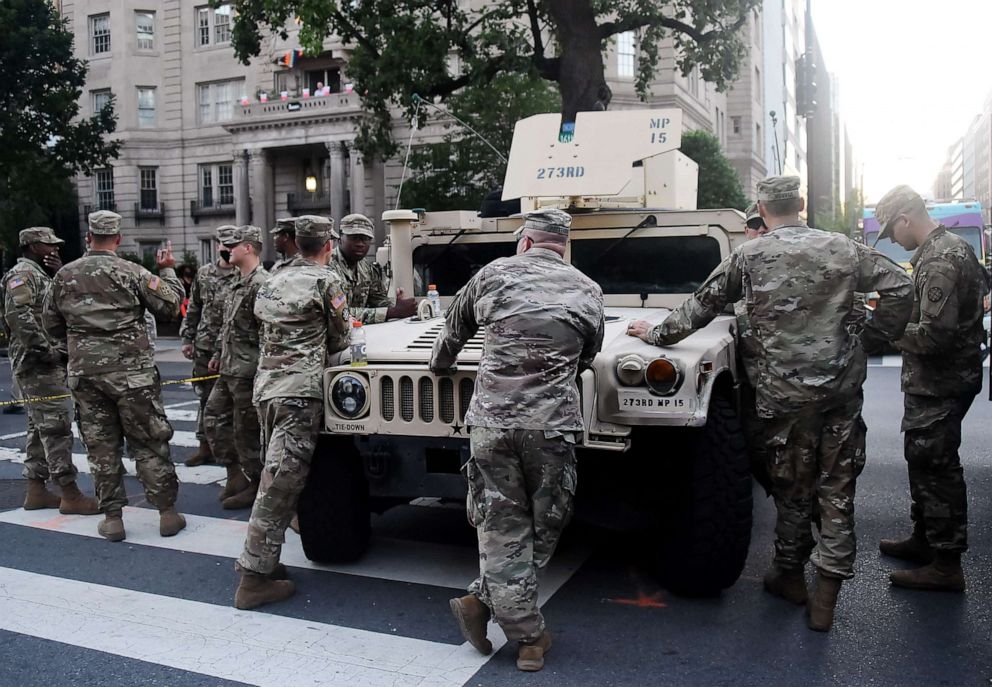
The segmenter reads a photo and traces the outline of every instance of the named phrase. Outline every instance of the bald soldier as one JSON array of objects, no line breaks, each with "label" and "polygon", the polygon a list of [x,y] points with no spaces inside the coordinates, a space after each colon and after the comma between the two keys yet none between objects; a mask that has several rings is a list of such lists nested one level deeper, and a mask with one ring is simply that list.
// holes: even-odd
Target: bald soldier
[{"label": "bald soldier", "polygon": [[123,480],[125,470],[122,461],[125,438],[148,502],[160,511],[160,536],[173,536],[185,527],[185,519],[174,508],[179,488],[168,445],[173,433],[161,401],[160,382],[145,324],[146,310],[165,320],[177,320],[184,290],[174,271],[175,262],[170,246],[157,252],[158,275],[115,255],[121,241],[120,214],[100,210],[88,216],[90,250],[81,258],[65,266],[56,274],[44,304],[43,323],[51,339],[68,344],[68,380],[104,520],[98,526],[99,534],[112,542],[126,539],[121,509],[128,503]]},{"label": "bald soldier", "polygon": [[880,238],[889,237],[905,249],[916,251],[911,260],[913,267],[914,299],[911,319],[902,337],[893,341],[902,354],[901,386],[904,393],[904,449],[912,501],[911,512],[912,534],[905,540],[881,540],[881,553],[923,565],[917,569],[892,572],[889,580],[896,586],[926,590],[965,591],[965,582],[960,557],[967,549],[967,506],[966,487],[959,454],[962,421],[982,385],[983,299],[987,292],[985,275],[969,243],[930,219],[923,199],[907,185],[890,190],[878,203],[874,211],[881,227]]},{"label": "bald soldier", "polygon": [[[627,332],[657,346],[672,346],[713,320],[729,304],[743,299],[754,342],[764,353],[755,366],[756,407],[769,448],[770,474],[777,515],[774,563],[764,579],[765,590],[791,602],[808,605],[810,630],[829,631],[842,581],[852,577],[856,548],[854,526],[855,481],[859,470],[848,444],[857,431],[866,366],[861,337],[851,330],[856,294],[876,291],[881,295],[874,318],[865,325],[865,336],[896,337],[904,330],[912,306],[911,283],[905,271],[885,256],[842,235],[809,228],[798,217],[804,208],[799,177],[772,177],[758,183],[758,210],[769,232],[738,246],[691,296],[655,328],[645,321],[632,321]],[[819,571],[814,595],[809,600],[803,570],[810,559]],[[814,543],[812,529],[815,499],[822,519],[819,541]]]}]

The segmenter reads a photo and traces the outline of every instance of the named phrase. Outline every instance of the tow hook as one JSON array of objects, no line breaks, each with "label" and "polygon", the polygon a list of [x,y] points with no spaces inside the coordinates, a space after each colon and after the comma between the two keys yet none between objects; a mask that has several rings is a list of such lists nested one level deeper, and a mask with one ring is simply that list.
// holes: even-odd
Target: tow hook
[{"label": "tow hook", "polygon": [[365,461],[365,465],[367,477],[372,480],[377,481],[384,480],[388,472],[389,452],[374,452],[367,455]]}]

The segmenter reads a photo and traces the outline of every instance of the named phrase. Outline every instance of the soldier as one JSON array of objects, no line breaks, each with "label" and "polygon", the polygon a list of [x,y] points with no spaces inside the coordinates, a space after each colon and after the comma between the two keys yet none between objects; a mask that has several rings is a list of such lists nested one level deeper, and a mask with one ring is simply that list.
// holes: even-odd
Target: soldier
[{"label": "soldier", "polygon": [[912,258],[915,299],[909,326],[895,344],[902,353],[901,385],[905,398],[902,426],[912,502],[911,517],[914,532],[905,540],[882,540],[879,547],[884,554],[923,564],[921,568],[890,573],[891,584],[916,589],[964,592],[965,584],[960,555],[967,550],[967,513],[966,488],[959,453],[962,421],[982,385],[983,299],[987,291],[985,275],[969,244],[929,218],[923,199],[907,186],[898,186],[887,193],[876,206],[876,215],[882,228],[879,238],[888,237],[908,250],[917,250]]},{"label": "soldier", "polygon": [[294,217],[276,219],[276,227],[269,232],[273,237],[274,246],[277,252],[284,257],[274,263],[269,271],[269,274],[274,274],[296,257],[298,250],[295,240],[295,225],[298,218]]},{"label": "soldier", "polygon": [[450,607],[466,640],[485,655],[493,649],[487,637],[487,621],[494,616],[509,640],[519,642],[517,668],[527,671],[541,670],[552,639],[538,606],[537,572],[547,565],[571,514],[576,482],[574,446],[583,427],[576,380],[577,372],[590,366],[602,344],[604,329],[603,297],[599,286],[563,260],[571,219],[567,213],[554,209],[528,213],[520,230],[516,257],[497,259],[478,272],[456,296],[448,310],[444,328],[434,346],[430,369],[439,375],[453,369],[459,352],[481,325],[486,331],[474,392],[466,418],[470,433],[472,455],[464,468],[468,484],[467,512],[470,523],[477,528],[480,554],[480,576],[469,588],[470,594],[450,601]]},{"label": "soldier", "polygon": [[259,490],[252,510],[243,551],[235,567],[242,576],[234,598],[236,608],[249,609],[290,597],[296,589],[279,560],[286,530],[304,486],[323,419],[323,376],[326,355],[345,349],[349,341],[346,296],[337,274],[326,267],[331,257],[332,219],[304,215],[297,220],[296,235],[299,255],[259,288],[253,312],[262,325],[260,356],[253,397],[259,407],[265,460]]},{"label": "soldier", "polygon": [[[65,399],[53,398],[66,394],[65,350],[55,346],[45,334],[41,319],[44,300],[51,284],[51,277],[62,265],[57,251],[63,242],[49,227],[33,227],[20,231],[19,238],[22,256],[6,274],[2,284],[3,324],[9,339],[8,353],[15,382],[24,398],[45,398],[28,404],[26,455],[23,474],[29,480],[23,509],[59,508],[61,513],[90,515],[100,513],[96,500],[82,495],[76,483],[77,471],[72,462],[71,452],[73,441],[69,411]],[[61,497],[46,490],[46,483],[49,479],[61,488]]]},{"label": "soldier", "polygon": [[[866,323],[866,336],[895,337],[903,331],[911,308],[911,282],[905,271],[886,257],[839,234],[808,228],[798,217],[804,206],[798,177],[771,177],[758,184],[758,207],[769,233],[739,245],[714,271],[697,291],[655,328],[645,321],[632,321],[627,332],[657,346],[672,346],[714,319],[728,303],[744,299],[755,343],[764,351],[755,368],[756,409],[762,420],[771,458],[770,472],[777,512],[774,564],[764,579],[765,590],[801,605],[809,600],[803,570],[810,557],[819,571],[815,592],[809,602],[809,628],[819,631],[830,630],[841,582],[852,577],[855,553],[854,512],[855,480],[859,469],[850,443],[857,432],[866,364],[860,337],[850,331],[856,292],[879,292],[879,306],[873,319]],[[822,519],[819,542],[814,546],[811,523],[816,499]]]},{"label": "soldier", "polygon": [[74,400],[81,436],[86,447],[101,511],[106,514],[97,531],[111,542],[125,539],[122,509],[127,503],[123,480],[122,452],[125,438],[149,503],[160,511],[160,536],[173,536],[186,526],[185,519],[174,508],[178,487],[175,469],[170,459],[169,442],[173,433],[161,401],[160,380],[151,352],[144,320],[146,309],[165,320],[177,319],[183,295],[182,285],[175,275],[171,245],[159,251],[156,261],[160,270],[157,276],[136,264],[117,257],[116,252],[121,240],[119,214],[102,210],[88,215],[90,249],[83,257],[63,267],[56,275],[44,304],[43,323],[48,333],[55,341],[68,341],[68,384]]},{"label": "soldier", "polygon": [[[223,321],[223,305],[228,291],[236,276],[236,271],[229,261],[230,253],[222,243],[237,228],[232,225],[221,225],[215,232],[218,260],[199,269],[192,285],[186,316],[180,328],[181,350],[185,357],[193,361],[192,373],[194,378],[210,376],[208,366],[213,354]],[[213,457],[204,427],[204,411],[215,380],[209,379],[192,383],[199,400],[196,435],[199,441],[198,451],[184,462],[187,467],[194,467],[213,462]]]},{"label": "soldier", "polygon": [[416,299],[406,298],[402,290],[397,290],[395,305],[391,304],[382,270],[377,263],[365,260],[374,239],[373,222],[362,214],[350,214],[341,219],[339,245],[334,249],[331,265],[338,273],[344,284],[349,306],[350,316],[366,324],[376,323],[412,316],[416,311]]},{"label": "soldier", "polygon": [[221,374],[212,390],[204,412],[204,424],[214,459],[227,468],[227,484],[222,492],[224,509],[250,508],[254,500],[262,468],[260,453],[260,428],[258,414],[252,400],[253,383],[259,358],[259,323],[254,314],[256,294],[269,275],[259,264],[262,249],[261,229],[247,225],[235,230],[232,235],[224,238],[224,245],[230,254],[230,261],[239,271],[240,275],[231,286],[224,309],[225,318],[215,352],[208,366],[209,372]]}]

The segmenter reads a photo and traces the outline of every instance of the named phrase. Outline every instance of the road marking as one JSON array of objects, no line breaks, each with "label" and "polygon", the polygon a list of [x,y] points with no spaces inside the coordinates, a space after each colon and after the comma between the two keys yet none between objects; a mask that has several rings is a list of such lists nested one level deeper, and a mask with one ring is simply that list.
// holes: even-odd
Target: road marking
[{"label": "road marking", "polygon": [[193,405],[199,405],[200,401],[198,400],[194,400],[192,401],[188,401],[173,403],[164,406],[167,410],[174,408],[181,408]]},{"label": "road marking", "polygon": [[[902,362],[901,355],[884,355],[882,356],[874,356],[869,358],[868,366],[873,367],[902,368]],[[984,368],[988,368],[990,365],[990,358],[985,358],[982,364]]]},{"label": "road marking", "polygon": [[[170,406],[166,408],[167,419],[171,422],[196,422],[198,411],[182,410]],[[26,437],[27,431],[0,435],[0,441],[4,441],[22,438]],[[176,434],[183,433],[183,441],[188,441],[188,432],[182,432],[182,430],[175,430]],[[190,447],[198,447],[198,440],[197,443],[187,446],[186,444],[176,443],[177,446]],[[78,438],[78,430],[74,424],[73,431],[74,437]]]},{"label": "road marking", "polygon": [[262,686],[311,685],[389,687],[462,685],[489,660],[466,644],[454,645],[362,630],[157,595],[0,567],[0,626],[5,630],[220,678]]},{"label": "road marking", "polygon": [[[191,468],[179,463],[175,465],[178,480],[182,483],[199,484],[209,484],[222,483],[226,478],[226,471],[224,467],[216,465],[207,465]],[[8,447],[0,447],[0,461],[4,460],[23,465],[26,456],[23,449]],[[80,473],[90,474],[91,470],[86,454],[72,453],[72,462]],[[124,457],[123,462],[127,475],[136,476],[135,461]]]},{"label": "road marking", "polygon": [[[199,440],[196,436],[195,432],[179,430],[174,430],[173,435],[169,443],[173,446],[178,447],[191,448],[195,448],[199,447]],[[77,424],[73,423],[72,428],[73,436],[77,439],[81,439]]]}]

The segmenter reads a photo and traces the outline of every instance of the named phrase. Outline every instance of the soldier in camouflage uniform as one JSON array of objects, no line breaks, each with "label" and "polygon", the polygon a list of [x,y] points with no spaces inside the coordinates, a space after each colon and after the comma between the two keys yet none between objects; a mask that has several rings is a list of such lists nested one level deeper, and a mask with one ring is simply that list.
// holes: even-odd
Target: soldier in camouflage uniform
[{"label": "soldier in camouflage uniform", "polygon": [[603,297],[599,286],[563,260],[571,218],[559,209],[528,213],[520,230],[516,257],[497,259],[478,272],[456,296],[447,311],[445,326],[434,346],[430,369],[440,375],[453,368],[462,346],[482,327],[486,335],[466,424],[470,426],[472,456],[464,467],[468,485],[467,511],[470,523],[477,528],[480,554],[480,576],[469,588],[470,594],[449,602],[465,638],[485,655],[493,649],[485,631],[490,616],[495,617],[509,640],[519,642],[517,666],[522,670],[541,670],[551,639],[538,606],[537,571],[546,567],[571,514],[576,482],[574,446],[583,427],[578,399],[577,372],[589,367],[602,345],[604,329]]},{"label": "soldier in camouflage uniform", "polygon": [[[879,253],[841,235],[809,228],[797,218],[803,207],[798,177],[773,177],[758,183],[759,210],[770,232],[740,245],[719,265],[699,289],[656,328],[643,321],[631,323],[627,332],[655,345],[670,347],[713,320],[730,303],[743,299],[755,341],[763,354],[754,361],[756,405],[770,449],[770,472],[778,515],[774,564],[764,580],[766,590],[798,604],[807,603],[804,568],[809,558],[819,570],[816,590],[809,604],[810,629],[829,630],[842,580],[852,578],[855,553],[854,514],[855,479],[859,470],[849,443],[857,432],[866,364],[861,339],[850,330],[856,292],[878,291],[881,299],[875,317],[866,324],[866,335],[895,337],[903,331],[911,308],[911,281],[903,269]],[[814,546],[811,523],[816,499],[822,519],[819,542]]]},{"label": "soldier in camouflage uniform", "polygon": [[339,244],[334,250],[331,262],[332,268],[336,270],[345,286],[350,316],[366,324],[379,323],[389,320],[413,316],[416,310],[415,299],[405,297],[401,290],[397,292],[396,305],[391,303],[383,273],[379,265],[373,261],[365,260],[374,239],[373,223],[369,218],[360,214],[350,214],[341,219]]},{"label": "soldier in camouflage uniform", "polygon": [[68,342],[68,383],[75,405],[82,440],[86,446],[100,508],[105,515],[97,531],[111,542],[125,539],[122,510],[127,503],[123,480],[122,454],[125,438],[149,503],[160,511],[160,535],[173,536],[185,527],[185,519],[173,508],[179,488],[168,445],[173,433],[161,401],[160,380],[150,348],[144,317],[147,309],[166,321],[176,319],[185,293],[173,269],[175,263],[170,246],[160,251],[157,260],[160,272],[157,276],[136,264],[115,256],[120,242],[120,215],[105,210],[89,214],[90,250],[81,258],[65,266],[56,275],[44,303],[43,320],[46,331],[54,340]]},{"label": "soldier in camouflage uniform", "polygon": [[269,270],[269,274],[274,274],[294,259],[298,253],[298,249],[295,240],[295,226],[297,219],[296,217],[289,217],[276,220],[276,227],[269,231],[273,238],[274,246],[276,250],[282,257],[274,263]]},{"label": "soldier in camouflage uniform", "polygon": [[882,228],[880,237],[890,237],[907,250],[917,249],[912,259],[915,298],[909,326],[895,344],[902,352],[901,386],[906,398],[902,427],[912,500],[911,517],[914,532],[907,540],[882,540],[880,547],[885,554],[924,564],[923,568],[893,572],[889,579],[894,585],[918,589],[964,591],[965,584],[960,555],[967,550],[967,506],[965,482],[959,454],[962,421],[982,385],[983,300],[987,290],[985,275],[972,249],[966,241],[936,224],[928,215],[923,199],[908,186],[898,186],[885,195],[876,206],[876,215]]},{"label": "soldier in camouflage uniform", "polygon": [[[215,233],[219,258],[215,262],[199,268],[191,288],[187,313],[180,328],[183,355],[194,362],[192,372],[194,378],[211,376],[208,367],[218,339],[223,321],[223,307],[228,291],[236,276],[236,271],[229,261],[230,254],[222,243],[237,229],[234,225],[221,225]],[[194,467],[214,461],[204,426],[204,410],[216,380],[209,379],[192,383],[199,400],[196,435],[200,442],[198,451],[184,462],[187,466]]]},{"label": "soldier in camouflage uniform", "polygon": [[244,548],[236,567],[242,577],[235,595],[235,607],[249,609],[289,597],[296,591],[293,583],[285,578],[285,567],[279,563],[282,542],[305,484],[323,420],[323,377],[326,355],[345,349],[349,341],[346,295],[335,272],[326,268],[331,254],[333,220],[312,216],[299,217],[295,232],[300,254],[261,286],[256,297],[254,312],[262,327],[260,356],[253,397],[259,406],[265,460],[259,489],[251,514]]},{"label": "soldier in camouflage uniform", "polygon": [[257,491],[262,467],[260,448],[260,428],[257,410],[253,402],[253,385],[259,358],[259,322],[254,314],[256,294],[269,275],[260,265],[261,244],[261,229],[247,225],[235,230],[232,235],[224,238],[224,246],[230,253],[230,261],[240,271],[229,291],[224,309],[225,317],[214,355],[209,364],[209,372],[221,374],[212,390],[204,412],[204,425],[215,461],[227,467],[227,483],[221,495],[224,509],[248,508],[252,505]]},{"label": "soldier in camouflage uniform", "polygon": [[[70,414],[65,400],[50,398],[66,394],[65,350],[55,346],[45,334],[41,320],[44,299],[51,285],[51,277],[61,266],[57,248],[63,243],[49,227],[33,227],[21,231],[18,238],[23,255],[6,274],[0,288],[3,311],[3,326],[8,336],[8,351],[14,379],[23,397],[49,399],[28,403],[26,456],[23,473],[28,482],[24,509],[57,508],[64,514],[98,514],[99,508],[95,499],[82,495],[76,483],[77,471],[72,462],[71,450],[73,442]],[[45,486],[49,479],[61,488],[61,497],[48,491]]]}]

